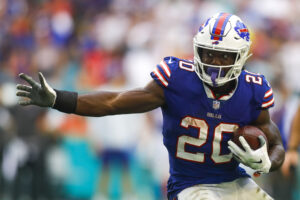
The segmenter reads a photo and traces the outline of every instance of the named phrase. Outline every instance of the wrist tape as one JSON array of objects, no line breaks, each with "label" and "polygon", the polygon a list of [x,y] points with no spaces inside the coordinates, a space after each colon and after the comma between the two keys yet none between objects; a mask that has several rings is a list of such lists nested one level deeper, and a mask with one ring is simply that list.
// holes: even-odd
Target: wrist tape
[{"label": "wrist tape", "polygon": [[54,89],[56,93],[57,96],[55,102],[53,106],[53,108],[58,110],[62,112],[69,113],[74,113],[76,110],[78,93],[77,92],[73,92],[58,90]]}]

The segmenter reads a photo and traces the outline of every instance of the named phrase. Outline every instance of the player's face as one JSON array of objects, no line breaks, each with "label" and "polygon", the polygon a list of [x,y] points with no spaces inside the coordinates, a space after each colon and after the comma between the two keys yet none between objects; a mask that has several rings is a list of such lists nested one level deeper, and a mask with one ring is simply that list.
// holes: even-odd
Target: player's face
[{"label": "player's face", "polygon": [[[227,52],[211,50],[206,49],[202,49],[201,55],[201,59],[204,64],[219,66],[226,66],[233,65],[235,61],[236,57],[236,53]],[[226,67],[228,68],[223,68],[221,72],[221,77],[224,77],[231,68],[232,67]],[[204,69],[208,75],[209,73],[210,75],[210,67],[204,65]]]},{"label": "player's face", "polygon": [[203,63],[213,65],[220,65],[218,66],[225,65],[230,65],[234,64],[235,59],[236,55],[235,53],[226,52],[210,50],[206,49],[203,49],[202,52],[201,59]]}]

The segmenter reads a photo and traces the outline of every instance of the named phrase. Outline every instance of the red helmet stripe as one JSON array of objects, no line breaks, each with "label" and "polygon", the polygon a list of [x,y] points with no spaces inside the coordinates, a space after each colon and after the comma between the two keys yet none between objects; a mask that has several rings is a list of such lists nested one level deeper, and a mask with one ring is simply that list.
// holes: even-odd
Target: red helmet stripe
[{"label": "red helmet stripe", "polygon": [[[219,35],[222,36],[224,32],[225,27],[231,15],[232,14],[226,13],[221,13],[215,23],[212,33],[215,35]],[[213,36],[213,38],[211,39],[217,40],[221,39],[219,38],[221,37]]]}]

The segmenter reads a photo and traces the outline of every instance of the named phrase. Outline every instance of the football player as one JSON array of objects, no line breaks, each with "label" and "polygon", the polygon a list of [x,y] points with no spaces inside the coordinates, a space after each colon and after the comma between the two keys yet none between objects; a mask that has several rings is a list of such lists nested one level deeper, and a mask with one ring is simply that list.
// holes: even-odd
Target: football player
[{"label": "football player", "polygon": [[[121,114],[146,112],[160,107],[163,115],[163,142],[169,153],[170,173],[168,184],[168,199],[190,200],[209,199],[238,200],[247,199],[273,199],[264,192],[238,164],[241,163],[252,168],[258,172],[265,173],[278,169],[284,160],[284,151],[278,128],[271,120],[268,109],[274,105],[273,90],[263,75],[256,74],[243,70],[243,66],[250,55],[249,51],[251,42],[248,29],[238,16],[227,13],[218,13],[206,21],[200,28],[193,40],[194,48],[194,61],[187,60],[174,57],[166,57],[156,66],[151,74],[153,80],[143,88],[121,92],[110,92],[104,91],[81,95],[74,92],[55,90],[48,85],[41,73],[39,73],[40,84],[25,74],[19,75],[31,85],[17,85],[17,96],[27,98],[19,100],[20,105],[35,105],[53,108],[66,113],[73,113],[85,116],[101,116]],[[238,128],[250,124],[258,127],[267,135],[267,141],[260,137],[261,147],[256,150],[252,150],[244,138],[239,137],[245,151],[230,141],[234,132]]]}]

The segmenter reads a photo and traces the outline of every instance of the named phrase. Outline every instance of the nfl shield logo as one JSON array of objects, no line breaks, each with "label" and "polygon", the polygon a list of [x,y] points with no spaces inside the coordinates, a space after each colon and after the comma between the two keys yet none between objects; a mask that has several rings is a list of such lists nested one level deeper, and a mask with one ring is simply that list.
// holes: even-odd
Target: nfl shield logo
[{"label": "nfl shield logo", "polygon": [[220,102],[215,100],[214,102],[213,100],[213,109],[218,110],[220,107]]}]

